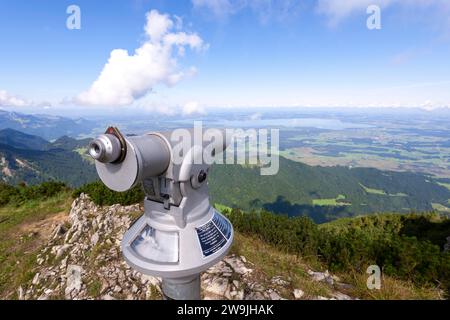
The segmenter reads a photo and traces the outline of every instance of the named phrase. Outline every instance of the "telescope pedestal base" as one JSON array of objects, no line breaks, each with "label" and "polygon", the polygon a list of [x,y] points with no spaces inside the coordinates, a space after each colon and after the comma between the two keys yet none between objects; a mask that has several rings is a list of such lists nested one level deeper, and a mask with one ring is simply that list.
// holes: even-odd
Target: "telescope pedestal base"
[{"label": "telescope pedestal base", "polygon": [[164,299],[169,300],[200,300],[200,274],[192,276],[183,278],[175,279],[170,279],[162,278],[162,287]]}]

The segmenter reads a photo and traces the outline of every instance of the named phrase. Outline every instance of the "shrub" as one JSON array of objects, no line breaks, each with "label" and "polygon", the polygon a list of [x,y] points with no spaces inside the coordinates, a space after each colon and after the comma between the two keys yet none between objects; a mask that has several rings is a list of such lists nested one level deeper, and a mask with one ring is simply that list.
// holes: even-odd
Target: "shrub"
[{"label": "shrub", "polygon": [[4,183],[0,183],[0,206],[3,206],[8,204],[11,200],[11,198],[17,196],[17,195],[19,192],[18,188],[8,185]]},{"label": "shrub", "polygon": [[29,200],[44,200],[52,197],[62,192],[68,191],[69,189],[63,182],[48,181],[40,184],[41,185],[28,186],[23,183],[17,186],[13,186],[2,183],[0,183],[0,207],[8,204],[13,205],[20,205],[24,203]]},{"label": "shrub", "polygon": [[83,186],[77,189],[73,193],[73,197],[76,198],[82,193],[88,194],[93,202],[100,206],[107,205],[119,204],[124,205],[129,205],[141,202],[144,198],[144,194],[140,186],[137,186],[132,189],[125,192],[116,192],[111,190],[104,185],[101,181],[97,181]]},{"label": "shrub", "polygon": [[[339,271],[355,270],[363,273],[368,265],[378,264],[386,274],[403,279],[412,281],[418,285],[430,284],[439,285],[450,294],[450,252],[444,252],[440,246],[443,235],[450,235],[449,220],[444,218],[430,224],[430,220],[436,220],[436,216],[430,215],[400,215],[396,214],[369,216],[351,219],[345,219],[326,225],[316,225],[311,219],[303,217],[289,218],[285,216],[276,215],[265,211],[245,213],[237,209],[224,212],[233,224],[235,229],[243,233],[254,235],[282,250],[305,256],[312,256],[324,263],[332,270]],[[414,234],[413,230],[420,230],[420,234]]]},{"label": "shrub", "polygon": [[259,212],[244,213],[238,209],[225,212],[235,228],[241,232],[258,236],[264,241],[275,245],[282,250],[304,255],[316,255],[317,251],[317,227],[312,220],[306,217],[300,217],[290,218],[287,216],[271,214],[265,211]]}]

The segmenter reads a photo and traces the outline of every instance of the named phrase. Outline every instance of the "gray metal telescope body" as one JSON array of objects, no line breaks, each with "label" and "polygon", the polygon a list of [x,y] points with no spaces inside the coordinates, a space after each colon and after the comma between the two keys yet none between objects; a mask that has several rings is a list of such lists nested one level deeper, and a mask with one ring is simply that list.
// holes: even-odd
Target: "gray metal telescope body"
[{"label": "gray metal telescope body", "polygon": [[[130,266],[144,274],[163,277],[163,291],[166,297],[173,299],[200,299],[200,273],[221,260],[227,253],[232,243],[234,233],[230,222],[210,205],[208,194],[207,177],[210,166],[202,161],[194,163],[194,159],[203,159],[203,150],[209,142],[196,145],[191,141],[192,146],[183,156],[181,163],[175,162],[173,153],[174,147],[170,133],[151,133],[141,136],[122,137],[126,145],[126,154],[120,163],[116,161],[118,157],[116,136],[106,134],[91,142],[89,153],[94,157],[98,174],[107,187],[120,192],[128,190],[141,182],[145,193],[144,206],[145,212],[124,235],[121,246],[125,259]],[[212,146],[216,155],[221,155],[226,147],[226,138]]]}]

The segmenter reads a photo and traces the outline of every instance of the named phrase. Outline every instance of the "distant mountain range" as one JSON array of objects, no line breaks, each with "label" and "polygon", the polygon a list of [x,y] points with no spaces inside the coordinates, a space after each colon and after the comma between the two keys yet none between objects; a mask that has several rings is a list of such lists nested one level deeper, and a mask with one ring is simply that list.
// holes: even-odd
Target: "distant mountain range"
[{"label": "distant mountain range", "polygon": [[82,118],[76,119],[72,119],[58,116],[44,115],[32,115],[15,112],[9,112],[4,110],[0,110],[0,130],[9,128],[10,129],[18,130],[25,133],[39,136],[47,140],[53,140],[65,135],[72,137],[76,137],[88,134],[96,127],[96,123]]},{"label": "distant mountain range", "polygon": [[[239,165],[217,165],[213,167],[209,180],[209,187],[213,203],[247,210],[264,208],[269,211],[293,216],[304,215],[311,217],[317,222],[323,222],[342,217],[381,212],[397,212],[404,213],[414,211],[421,212],[435,209],[445,213],[450,213],[450,181],[438,180],[429,175],[419,173],[382,171],[370,168],[327,167],[311,166],[280,157],[280,172],[274,176],[261,176],[259,168]],[[98,179],[92,160],[86,153],[89,139],[79,140],[66,136],[60,138],[53,142],[11,129],[0,130],[0,169],[3,182],[15,184],[22,181],[33,184],[48,180],[56,180],[65,182],[71,186],[76,187]]]},{"label": "distant mountain range", "polygon": [[97,179],[97,175],[92,163],[85,153],[90,139],[78,140],[65,136],[58,139],[52,143],[37,136],[27,134],[11,129],[0,130],[0,160],[1,180],[6,183],[15,184],[22,182],[33,184],[45,181],[52,180],[62,181],[74,187],[78,186]]}]

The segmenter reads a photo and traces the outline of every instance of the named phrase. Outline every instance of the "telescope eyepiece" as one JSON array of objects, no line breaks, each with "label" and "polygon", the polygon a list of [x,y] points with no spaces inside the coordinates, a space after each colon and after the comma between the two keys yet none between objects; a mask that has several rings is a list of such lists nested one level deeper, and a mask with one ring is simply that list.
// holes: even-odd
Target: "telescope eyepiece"
[{"label": "telescope eyepiece", "polygon": [[93,140],[89,145],[89,153],[92,158],[102,163],[112,163],[116,161],[120,158],[122,150],[120,141],[117,137],[111,134],[104,134]]}]

